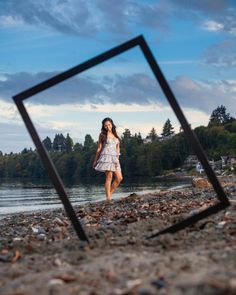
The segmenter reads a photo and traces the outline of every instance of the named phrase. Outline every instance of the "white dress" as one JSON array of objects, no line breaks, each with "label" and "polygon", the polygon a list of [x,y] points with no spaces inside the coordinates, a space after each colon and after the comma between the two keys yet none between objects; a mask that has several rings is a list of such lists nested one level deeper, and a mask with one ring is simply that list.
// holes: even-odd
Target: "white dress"
[{"label": "white dress", "polygon": [[120,171],[121,169],[119,161],[119,156],[117,152],[117,144],[119,144],[119,142],[118,138],[109,138],[104,145],[104,146],[101,153],[98,158],[97,163],[95,167],[95,170],[103,172],[107,171],[111,171],[115,172],[116,171]]}]

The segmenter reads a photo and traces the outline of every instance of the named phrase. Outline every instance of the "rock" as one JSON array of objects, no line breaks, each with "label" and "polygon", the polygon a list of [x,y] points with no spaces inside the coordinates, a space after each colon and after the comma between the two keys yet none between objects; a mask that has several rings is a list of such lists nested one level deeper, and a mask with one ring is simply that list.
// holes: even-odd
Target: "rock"
[{"label": "rock", "polygon": [[76,280],[77,279],[75,275],[73,274],[62,274],[55,277],[55,279],[57,279],[61,280],[66,283],[72,282]]},{"label": "rock", "polygon": [[142,281],[140,280],[142,279],[137,279],[133,280],[130,280],[126,282],[126,287],[129,289],[131,289],[140,285]]},{"label": "rock", "polygon": [[219,222],[216,226],[216,228],[220,229],[224,228],[224,227],[226,223],[226,221],[223,221]]},{"label": "rock", "polygon": [[52,222],[60,226],[64,226],[65,224],[60,218],[56,217]]},{"label": "rock", "polygon": [[6,253],[2,254],[0,256],[0,262],[10,262],[14,256],[15,255],[11,252]]},{"label": "rock", "polygon": [[199,189],[208,188],[212,187],[211,183],[207,180],[209,179],[203,178],[193,178],[192,182],[192,186],[195,188],[201,188]]},{"label": "rock", "polygon": [[35,227],[32,226],[31,228],[33,232],[34,233],[38,233],[38,229],[39,228]]},{"label": "rock", "polygon": [[63,285],[64,283],[65,282],[61,279],[55,278],[53,279],[52,279],[48,282],[48,286],[59,285]]},{"label": "rock", "polygon": [[38,240],[41,241],[45,240],[46,239],[46,235],[42,233],[43,234],[38,234],[37,237]]},{"label": "rock", "polygon": [[138,288],[137,295],[153,295],[156,293],[152,292],[154,291],[148,288],[140,288],[139,290]]},{"label": "rock", "polygon": [[164,278],[159,278],[157,279],[152,281],[151,284],[154,286],[158,289],[160,289],[166,286],[166,282],[165,282]]}]

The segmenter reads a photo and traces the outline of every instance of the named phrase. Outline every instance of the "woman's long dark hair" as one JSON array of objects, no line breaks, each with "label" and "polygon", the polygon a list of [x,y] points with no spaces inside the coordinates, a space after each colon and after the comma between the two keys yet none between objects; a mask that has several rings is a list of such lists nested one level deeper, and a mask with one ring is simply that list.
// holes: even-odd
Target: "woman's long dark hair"
[{"label": "woman's long dark hair", "polygon": [[112,119],[107,117],[108,118],[103,119],[102,123],[101,134],[101,138],[103,145],[106,142],[107,138],[107,131],[104,127],[105,122],[108,121],[112,124],[112,132],[116,138],[120,141],[120,139],[118,135],[117,134],[116,127]]}]

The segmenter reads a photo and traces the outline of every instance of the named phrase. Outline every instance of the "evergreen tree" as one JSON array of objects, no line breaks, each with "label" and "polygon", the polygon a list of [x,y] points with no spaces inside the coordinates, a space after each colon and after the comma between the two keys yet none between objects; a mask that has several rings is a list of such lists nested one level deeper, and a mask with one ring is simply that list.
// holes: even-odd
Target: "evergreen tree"
[{"label": "evergreen tree", "polygon": [[29,152],[29,151],[31,151],[26,148],[24,148],[21,152],[21,154],[25,154]]},{"label": "evergreen tree", "polygon": [[143,143],[143,140],[140,132],[137,134],[136,132],[134,136],[136,140],[139,145]]},{"label": "evergreen tree", "polygon": [[67,153],[68,153],[72,152],[73,148],[73,142],[72,138],[68,135],[70,134],[68,132],[65,140],[65,148]]},{"label": "evergreen tree", "polygon": [[163,130],[161,134],[163,138],[167,138],[173,135],[174,133],[174,129],[169,118],[168,118],[163,127]]},{"label": "evergreen tree", "polygon": [[47,136],[42,142],[46,150],[50,152],[52,149],[52,143],[51,139]]},{"label": "evergreen tree", "polygon": [[222,105],[220,106],[219,106],[214,110],[213,111],[210,117],[210,118],[209,122],[208,127],[217,126],[223,125],[230,121],[232,119],[229,113],[226,113],[226,107]]},{"label": "evergreen tree", "polygon": [[79,143],[76,143],[73,148],[74,152],[82,152],[83,148],[83,145]]},{"label": "evergreen tree", "polygon": [[91,136],[92,135],[87,134],[85,137],[84,146],[84,150],[87,151],[94,147],[94,141]]},{"label": "evergreen tree", "polygon": [[53,151],[57,151],[61,152],[66,150],[66,140],[64,136],[62,135],[64,134],[56,134],[54,139],[53,142]]},{"label": "evergreen tree", "polygon": [[152,142],[156,141],[158,138],[158,136],[154,127],[153,127],[149,133],[147,137],[149,140],[150,138]]},{"label": "evergreen tree", "polygon": [[123,138],[126,139],[130,139],[131,137],[131,133],[129,129],[125,129],[125,131],[123,133]]}]

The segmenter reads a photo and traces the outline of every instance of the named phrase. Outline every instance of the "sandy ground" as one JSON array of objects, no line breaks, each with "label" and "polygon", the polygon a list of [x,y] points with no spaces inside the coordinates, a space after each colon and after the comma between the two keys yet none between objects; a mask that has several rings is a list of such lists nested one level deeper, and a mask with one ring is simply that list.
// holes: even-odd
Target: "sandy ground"
[{"label": "sandy ground", "polygon": [[141,196],[134,194],[122,199],[110,203],[102,202],[75,207],[76,213],[88,235],[90,242],[90,246],[83,246],[79,241],[62,209],[39,212],[12,215],[0,220],[0,294],[9,295],[31,295],[35,294],[62,295],[73,294],[88,295],[131,295],[174,294],[179,295],[186,294],[190,295],[201,294],[236,294],[236,189],[234,180],[223,185],[231,202],[231,206],[217,214],[211,216],[175,234],[167,234],[150,239],[145,238],[161,229],[182,219],[188,215],[194,213],[215,203],[215,195],[211,188],[189,188],[174,190],[163,190],[162,192]]}]

